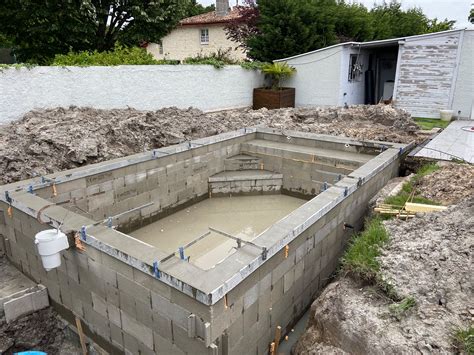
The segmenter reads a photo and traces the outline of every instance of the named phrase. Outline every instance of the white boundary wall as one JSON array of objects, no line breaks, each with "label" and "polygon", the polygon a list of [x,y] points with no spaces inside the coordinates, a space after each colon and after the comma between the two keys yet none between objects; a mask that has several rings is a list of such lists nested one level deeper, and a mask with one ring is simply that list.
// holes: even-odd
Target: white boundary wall
[{"label": "white boundary wall", "polygon": [[243,69],[239,66],[229,66],[219,69],[205,65],[145,65],[147,66],[45,67],[0,69],[0,123],[4,123],[17,119],[30,110],[40,108],[67,107],[71,105],[106,109],[131,107],[142,110],[155,110],[165,107],[175,106],[179,108],[195,107],[205,111],[219,110],[251,106],[253,88],[263,86],[264,78],[259,71]]}]

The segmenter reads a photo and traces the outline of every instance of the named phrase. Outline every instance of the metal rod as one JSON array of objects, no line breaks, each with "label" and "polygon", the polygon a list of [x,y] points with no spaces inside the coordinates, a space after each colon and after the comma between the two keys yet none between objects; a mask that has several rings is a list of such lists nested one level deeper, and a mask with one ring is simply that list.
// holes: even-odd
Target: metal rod
[{"label": "metal rod", "polygon": [[[203,234],[197,238],[190,242],[184,246],[183,245],[183,250],[187,249],[188,248],[206,237],[211,234],[211,231],[207,231],[207,232]],[[177,252],[173,252],[164,258],[160,260],[160,263],[162,263],[170,259],[175,256]]]},{"label": "metal rod", "polygon": [[116,219],[124,215],[137,211],[154,204],[154,202],[151,202],[144,205],[125,211],[114,216],[108,217],[103,220],[96,222],[90,225],[86,226],[86,228],[97,226],[104,223],[108,222],[112,219]]},{"label": "metal rod", "polygon": [[243,240],[244,239],[238,238],[227,233],[216,229],[211,227],[209,227],[209,230],[217,233],[234,240],[241,243],[242,242],[249,245],[262,250],[263,251],[267,250],[265,249],[267,248],[258,245],[252,242]]}]

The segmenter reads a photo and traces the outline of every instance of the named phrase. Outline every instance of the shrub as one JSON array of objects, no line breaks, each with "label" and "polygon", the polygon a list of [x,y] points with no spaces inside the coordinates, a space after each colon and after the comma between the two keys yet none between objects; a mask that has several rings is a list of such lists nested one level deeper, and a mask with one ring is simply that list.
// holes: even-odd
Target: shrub
[{"label": "shrub", "polygon": [[273,63],[268,63],[262,66],[262,72],[270,77],[272,82],[272,90],[279,90],[281,87],[281,80],[287,78],[291,76],[296,72],[296,68],[289,66],[286,62],[280,63],[282,62],[277,62]]},{"label": "shrub", "polygon": [[184,64],[199,65],[211,65],[218,69],[222,68],[226,65],[234,65],[239,63],[236,60],[232,59],[229,54],[231,49],[225,50],[219,50],[218,51],[209,55],[204,55],[201,53],[194,57],[186,58],[183,62]]},{"label": "shrub", "polygon": [[97,50],[92,52],[84,51],[75,53],[71,52],[65,55],[56,55],[52,63],[53,66],[105,66],[128,65],[145,65],[168,64],[178,64],[179,62],[175,61],[161,60],[157,60],[149,53],[147,53],[145,49],[137,47],[127,47],[116,46],[113,51],[98,52]]}]

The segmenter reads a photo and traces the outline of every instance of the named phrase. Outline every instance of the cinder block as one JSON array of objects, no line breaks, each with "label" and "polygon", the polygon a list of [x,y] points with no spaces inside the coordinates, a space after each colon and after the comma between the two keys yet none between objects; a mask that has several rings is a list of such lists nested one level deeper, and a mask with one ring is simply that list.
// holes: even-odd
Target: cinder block
[{"label": "cinder block", "polygon": [[112,344],[121,350],[124,348],[123,332],[121,328],[118,326],[112,323],[110,323],[111,336],[111,340]]},{"label": "cinder block", "polygon": [[125,333],[123,338],[127,333],[131,335],[144,344],[149,348],[153,349],[153,336],[151,328],[139,323],[134,319],[126,313],[121,310],[122,327]]},{"label": "cinder block", "polygon": [[11,299],[3,304],[3,310],[5,314],[5,318],[7,323],[8,323],[17,319],[24,315],[26,315],[47,307],[49,306],[48,293],[46,288],[42,285],[38,285],[27,292],[16,298]]},{"label": "cinder block", "polygon": [[107,308],[107,314],[109,319],[111,323],[121,328],[122,326],[120,311],[120,309],[114,305],[109,303],[106,304]]},{"label": "cinder block", "polygon": [[141,302],[137,299],[135,300],[136,308],[136,313],[137,321],[143,324],[148,327],[152,328],[153,326],[153,322],[151,304],[150,302],[146,303]]},{"label": "cinder block", "polygon": [[101,298],[100,296],[93,292],[91,292],[92,300],[92,306],[95,311],[104,317],[108,318],[107,311],[107,305],[105,299]]},{"label": "cinder block", "polygon": [[295,277],[295,270],[293,269],[289,270],[284,276],[283,289],[283,293],[287,293],[290,290],[293,285]]},{"label": "cinder block", "polygon": [[172,339],[172,337],[171,320],[165,316],[156,312],[152,312],[153,324],[153,331],[157,333],[161,336],[167,339]]},{"label": "cinder block", "polygon": [[185,355],[185,352],[180,349],[176,346],[169,340],[172,338],[167,338],[163,337],[156,333],[154,333],[154,350],[156,354],[177,355]]},{"label": "cinder block", "polygon": [[118,289],[132,296],[137,300],[146,304],[150,304],[150,290],[147,288],[135,282],[131,279],[119,273],[117,275]]},{"label": "cinder block", "polygon": [[126,333],[128,332],[123,332],[124,346],[125,350],[125,354],[129,355],[127,354],[134,355],[139,354],[138,340],[130,334]]}]

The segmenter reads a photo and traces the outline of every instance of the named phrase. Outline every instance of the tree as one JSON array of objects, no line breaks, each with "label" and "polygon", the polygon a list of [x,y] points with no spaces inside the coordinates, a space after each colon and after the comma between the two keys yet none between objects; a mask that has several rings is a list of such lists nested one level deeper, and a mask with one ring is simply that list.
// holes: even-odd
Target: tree
[{"label": "tree", "polygon": [[183,18],[185,18],[198,15],[205,13],[207,13],[215,10],[215,6],[216,5],[212,4],[206,7],[201,4],[197,3],[197,0],[190,0],[189,4],[187,5],[184,13]]},{"label": "tree", "polygon": [[411,8],[405,11],[401,9],[401,4],[395,1],[388,4],[384,3],[383,5],[375,6],[370,12],[373,21],[374,31],[373,39],[383,39],[401,37],[415,35],[452,29],[455,22],[446,20],[440,22],[436,19],[431,20],[424,14],[420,8]]},{"label": "tree", "polygon": [[282,58],[302,53],[336,43],[335,28],[335,1],[331,0],[258,0],[258,4],[260,16],[257,24],[259,33],[249,38],[247,44],[250,49],[249,56],[254,59],[262,61],[271,61],[278,58]]},{"label": "tree", "polygon": [[336,9],[337,15],[335,19],[335,29],[338,42],[361,41],[372,39],[374,35],[373,24],[373,20],[369,12],[366,7],[358,3],[348,4],[343,1],[339,1]]},{"label": "tree", "polygon": [[95,50],[103,51],[113,49],[117,41],[127,45],[136,45],[142,42],[154,41],[158,40],[172,28],[182,16],[190,0],[41,0],[1,0],[0,5],[0,31],[12,39],[14,49],[19,60],[40,63],[48,63],[55,54],[63,54],[70,51]]},{"label": "tree", "polygon": [[255,0],[244,0],[243,6],[238,6],[239,16],[231,20],[225,27],[227,38],[237,43],[237,48],[242,48],[246,50],[249,50],[248,42],[250,38],[259,34],[260,32],[257,26],[260,14]]}]

